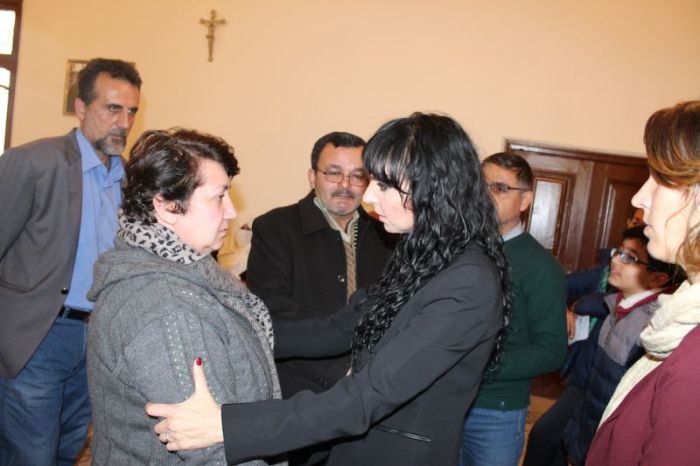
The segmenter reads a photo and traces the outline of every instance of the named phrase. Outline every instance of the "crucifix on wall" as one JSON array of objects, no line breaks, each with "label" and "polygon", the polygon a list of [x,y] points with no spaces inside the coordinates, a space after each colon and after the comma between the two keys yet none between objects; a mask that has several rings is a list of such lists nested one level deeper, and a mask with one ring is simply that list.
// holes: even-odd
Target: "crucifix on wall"
[{"label": "crucifix on wall", "polygon": [[208,61],[211,62],[213,61],[213,49],[215,37],[215,27],[226,24],[226,20],[224,18],[216,19],[216,10],[212,9],[210,13],[210,20],[200,19],[200,24],[201,24],[207,27],[207,33],[206,37],[208,42]]}]

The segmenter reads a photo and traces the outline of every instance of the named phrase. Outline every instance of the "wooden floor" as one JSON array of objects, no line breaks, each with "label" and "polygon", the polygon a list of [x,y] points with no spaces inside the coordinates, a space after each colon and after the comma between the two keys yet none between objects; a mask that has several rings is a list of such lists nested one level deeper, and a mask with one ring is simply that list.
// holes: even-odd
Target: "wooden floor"
[{"label": "wooden floor", "polygon": [[89,430],[85,445],[78,457],[75,464],[77,466],[89,466],[91,463],[91,458],[90,445],[92,437],[92,425]]},{"label": "wooden floor", "polygon": [[[532,426],[541,415],[553,404],[555,400],[551,398],[542,396],[532,395],[530,398],[530,404],[526,424],[526,441]],[[76,462],[76,466],[89,466],[91,462],[90,448],[89,447],[92,436],[92,429],[90,429],[85,447],[79,456]]]}]

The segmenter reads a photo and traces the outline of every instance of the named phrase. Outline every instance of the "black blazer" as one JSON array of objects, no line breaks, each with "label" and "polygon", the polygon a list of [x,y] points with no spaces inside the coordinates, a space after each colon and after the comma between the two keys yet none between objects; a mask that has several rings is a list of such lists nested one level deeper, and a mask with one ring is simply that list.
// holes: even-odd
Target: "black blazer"
[{"label": "black blazer", "polygon": [[[496,267],[479,246],[472,245],[449,266],[426,283],[406,304],[373,351],[361,355],[358,370],[324,393],[300,392],[290,399],[222,406],[222,415],[227,462],[231,464],[254,458],[274,455],[307,445],[334,439],[341,439],[331,451],[328,465],[410,465],[455,466],[459,454],[464,416],[475,396],[502,318],[502,292]],[[278,356],[295,353],[307,356],[331,353],[347,346],[358,315],[355,298],[349,305],[329,319],[289,323],[275,322]]]},{"label": "black blazer", "polygon": [[[313,201],[314,191],[295,204],[275,209],[255,219],[252,226],[253,233],[247,271],[247,285],[267,306],[273,318],[297,320],[328,317],[347,303],[345,250],[339,232],[331,228],[323,214]],[[284,398],[306,389],[318,392],[328,389],[347,372],[349,361],[348,355],[335,357],[307,359],[293,358],[278,362],[277,366]],[[359,211],[356,262],[356,277],[358,289],[378,280],[391,251],[396,238],[386,233],[381,223],[371,218],[361,207]]]}]

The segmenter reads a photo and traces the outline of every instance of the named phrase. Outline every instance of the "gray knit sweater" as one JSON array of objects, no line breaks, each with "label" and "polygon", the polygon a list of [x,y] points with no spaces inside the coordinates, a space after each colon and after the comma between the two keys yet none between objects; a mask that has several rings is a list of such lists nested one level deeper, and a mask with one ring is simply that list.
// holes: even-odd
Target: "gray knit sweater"
[{"label": "gray knit sweater", "polygon": [[[146,402],[176,403],[186,400],[194,390],[190,368],[196,357],[201,357],[210,390],[218,403],[235,403],[279,398],[279,386],[272,358],[272,332],[266,335],[264,318],[266,311],[261,301],[219,269],[211,257],[201,257],[190,263],[166,258],[143,247],[135,247],[117,238],[114,249],[101,256],[95,266],[94,284],[88,296],[97,303],[88,327],[88,375],[94,422],[93,465],[125,464],[226,464],[223,445],[196,451],[169,453],[152,430],[158,420],[148,417],[143,409]],[[265,465],[266,461],[256,460],[244,464]]]}]

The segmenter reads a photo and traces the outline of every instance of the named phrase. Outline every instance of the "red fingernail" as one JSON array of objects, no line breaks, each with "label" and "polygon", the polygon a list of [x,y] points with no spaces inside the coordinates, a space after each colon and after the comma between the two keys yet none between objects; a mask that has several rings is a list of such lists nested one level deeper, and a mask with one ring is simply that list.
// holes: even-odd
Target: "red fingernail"
[{"label": "red fingernail", "polygon": [[195,361],[195,362],[197,366],[201,366],[202,365],[202,361],[201,357],[197,357]]}]

